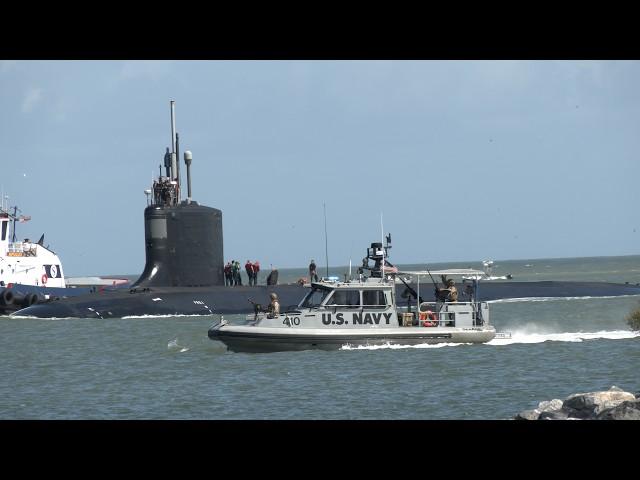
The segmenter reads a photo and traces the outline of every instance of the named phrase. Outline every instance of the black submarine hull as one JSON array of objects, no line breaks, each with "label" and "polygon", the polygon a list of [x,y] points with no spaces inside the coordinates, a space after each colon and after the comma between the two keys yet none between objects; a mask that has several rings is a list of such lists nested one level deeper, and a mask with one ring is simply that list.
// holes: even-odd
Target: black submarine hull
[{"label": "black submarine hull", "polygon": [[42,318],[118,318],[140,316],[164,316],[230,314],[241,314],[255,311],[251,301],[266,306],[269,302],[269,293],[276,292],[283,307],[297,305],[308,290],[297,284],[272,286],[247,286],[227,287],[223,286],[201,287],[159,287],[141,288],[124,291],[113,290],[54,300],[48,303],[33,305],[13,313],[12,316],[26,316]]},{"label": "black submarine hull", "polygon": [[[21,309],[11,315],[44,318],[118,318],[140,316],[158,316],[236,314],[252,313],[255,309],[249,300],[267,306],[271,291],[278,294],[282,310],[297,305],[309,290],[297,284],[285,284],[270,286],[155,287],[127,290],[111,290],[55,300]],[[640,285],[599,282],[568,282],[552,281],[530,282],[509,282],[480,283],[477,300],[492,301],[507,299],[549,298],[612,297],[630,295],[640,295]],[[405,285],[397,285],[396,289],[398,306],[415,305],[415,299],[404,294]],[[421,282],[419,294],[423,301],[434,301],[434,288]],[[465,295],[460,295],[460,301],[466,301]],[[416,284],[411,284],[412,288],[417,289]]]}]

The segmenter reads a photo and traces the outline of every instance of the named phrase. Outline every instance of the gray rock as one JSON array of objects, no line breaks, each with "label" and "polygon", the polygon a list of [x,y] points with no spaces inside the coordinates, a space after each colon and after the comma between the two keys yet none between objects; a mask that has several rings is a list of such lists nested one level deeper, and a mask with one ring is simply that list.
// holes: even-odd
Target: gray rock
[{"label": "gray rock", "polygon": [[570,413],[564,410],[553,410],[551,411],[544,411],[539,415],[538,420],[566,420],[570,418]]},{"label": "gray rock", "polygon": [[539,403],[538,408],[541,412],[550,411],[554,411],[559,410],[561,409],[563,405],[563,401],[559,399],[554,399],[550,401],[543,401]]},{"label": "gray rock", "polygon": [[625,401],[614,407],[606,409],[599,413],[596,417],[597,420],[640,420],[640,400],[637,399],[632,401]]},{"label": "gray rock", "polygon": [[635,394],[624,391],[615,385],[608,390],[604,391],[581,393],[571,395],[564,400],[554,399],[550,401],[543,401],[538,404],[538,408],[521,412],[513,418],[520,420],[570,420],[585,419],[622,420],[640,420],[640,391]]},{"label": "gray rock", "polygon": [[536,420],[540,417],[541,411],[537,409],[532,409],[534,410],[526,410],[521,412],[514,417],[515,420]]},{"label": "gray rock", "polygon": [[629,392],[625,392],[615,386],[607,391],[581,393],[570,395],[564,402],[562,408],[565,410],[570,410],[576,413],[577,418],[589,418],[597,415],[606,409],[612,408],[625,401],[630,401],[635,400],[635,396]]}]

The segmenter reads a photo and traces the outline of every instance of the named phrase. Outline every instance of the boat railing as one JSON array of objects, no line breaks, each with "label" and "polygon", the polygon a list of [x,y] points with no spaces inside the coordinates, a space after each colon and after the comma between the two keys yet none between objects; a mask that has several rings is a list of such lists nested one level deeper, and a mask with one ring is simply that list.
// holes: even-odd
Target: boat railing
[{"label": "boat railing", "polygon": [[8,244],[7,252],[8,256],[37,256],[37,245],[29,242],[14,242]]},{"label": "boat railing", "polygon": [[477,312],[477,304],[473,302],[422,302],[417,311],[408,312],[408,307],[403,307],[399,308],[402,326],[438,327],[443,326],[456,326],[456,316],[465,312],[473,314],[472,322],[472,326],[481,326],[483,323]]}]

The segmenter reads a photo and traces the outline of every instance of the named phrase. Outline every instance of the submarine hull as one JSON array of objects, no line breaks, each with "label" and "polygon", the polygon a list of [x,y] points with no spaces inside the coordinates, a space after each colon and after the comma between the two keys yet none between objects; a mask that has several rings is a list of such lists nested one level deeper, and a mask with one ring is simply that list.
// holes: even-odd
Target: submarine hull
[{"label": "submarine hull", "polygon": [[134,316],[163,316],[229,314],[240,314],[255,311],[249,300],[267,306],[270,292],[277,292],[283,308],[296,305],[308,290],[296,284],[275,286],[201,287],[162,287],[135,289],[124,291],[113,290],[56,300],[43,304],[39,304],[16,311],[13,315],[43,318],[122,318]]},{"label": "submarine hull", "polygon": [[[284,284],[271,286],[261,285],[257,286],[169,287],[156,287],[127,290],[110,290],[55,300],[21,309],[11,315],[45,318],[119,318],[133,316],[240,314],[253,313],[253,306],[249,300],[266,306],[269,302],[269,295],[272,291],[278,294],[282,309],[298,304],[309,290],[297,284]],[[640,295],[640,286],[635,285],[600,282],[569,282],[544,281],[540,282],[494,282],[479,285],[477,301],[491,301],[505,299],[532,298],[611,297],[629,295]],[[415,300],[402,297],[406,287],[398,285],[396,289],[398,306],[415,305]],[[434,291],[425,284],[420,284],[420,295],[424,301],[434,301]],[[461,295],[459,300],[464,301],[465,297]],[[418,289],[414,283],[411,288]]]},{"label": "submarine hull", "polygon": [[[495,281],[480,282],[477,291],[477,301],[492,301],[506,299],[555,298],[613,297],[617,296],[640,295],[640,285],[603,282],[564,281],[539,281],[533,282]],[[434,289],[432,285],[421,283],[419,293],[424,301],[435,301]],[[413,305],[416,301],[405,293],[406,287],[397,284],[398,304],[406,305],[408,297]],[[469,298],[458,283],[459,301],[467,301]],[[409,284],[413,289],[417,290],[416,284]]]}]

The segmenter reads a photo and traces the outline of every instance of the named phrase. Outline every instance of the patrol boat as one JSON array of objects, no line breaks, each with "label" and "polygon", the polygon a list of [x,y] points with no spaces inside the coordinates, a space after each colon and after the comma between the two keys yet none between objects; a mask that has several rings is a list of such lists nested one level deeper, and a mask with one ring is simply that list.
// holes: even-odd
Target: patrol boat
[{"label": "patrol boat", "polygon": [[[483,273],[469,269],[444,270],[435,272],[421,271],[387,273],[385,269],[392,266],[385,259],[389,245],[383,248],[381,243],[373,243],[367,250],[367,258],[376,261],[369,276],[359,273],[358,278],[341,281],[323,279],[310,285],[310,289],[297,306],[276,315],[257,310],[244,326],[232,324],[222,318],[207,331],[210,338],[224,343],[229,350],[237,352],[268,352],[315,349],[336,350],[344,346],[401,345],[448,343],[485,343],[496,337],[497,331],[489,322],[488,302],[476,302],[474,291],[468,289],[462,296],[469,296],[468,301],[423,301],[419,291],[421,275],[470,275]],[[398,306],[396,300],[396,275],[404,284],[403,276],[417,277],[417,291],[405,284],[416,302],[414,309],[409,302],[406,307]]]}]

